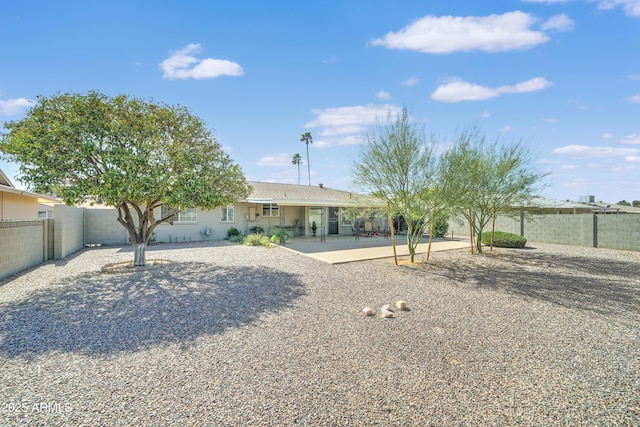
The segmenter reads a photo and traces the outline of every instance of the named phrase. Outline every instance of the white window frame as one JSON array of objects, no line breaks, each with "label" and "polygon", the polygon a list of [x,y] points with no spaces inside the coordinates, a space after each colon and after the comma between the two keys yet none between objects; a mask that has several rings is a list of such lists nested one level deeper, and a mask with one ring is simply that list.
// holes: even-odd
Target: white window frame
[{"label": "white window frame", "polygon": [[[234,223],[235,221],[235,209],[234,205],[230,204],[225,206],[221,206],[220,221],[220,222],[227,223]],[[231,215],[228,214],[231,213]]]},{"label": "white window frame", "polygon": [[[262,217],[280,217],[280,208],[277,204],[271,203],[264,203],[266,204],[262,204]],[[277,215],[272,214],[275,211],[277,211]],[[265,214],[265,211],[269,212],[267,213],[269,214]]]},{"label": "white window frame", "polygon": [[[197,208],[189,207],[182,210],[176,214],[173,219],[174,224],[177,223],[188,223],[190,224],[197,223]],[[169,205],[161,205],[161,218],[167,216],[173,208]]]}]

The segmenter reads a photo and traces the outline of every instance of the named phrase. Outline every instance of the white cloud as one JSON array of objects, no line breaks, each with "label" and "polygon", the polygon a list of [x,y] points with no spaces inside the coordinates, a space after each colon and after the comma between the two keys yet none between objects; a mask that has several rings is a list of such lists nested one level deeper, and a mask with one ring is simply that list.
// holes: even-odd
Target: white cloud
[{"label": "white cloud", "polygon": [[548,118],[543,119],[544,122],[551,123],[559,123],[559,119],[557,118],[550,117]]},{"label": "white cloud", "polygon": [[622,138],[619,142],[625,144],[640,144],[640,134],[632,134]]},{"label": "white cloud", "polygon": [[541,25],[541,29],[546,31],[550,30],[563,31],[569,31],[573,30],[575,26],[575,22],[568,17],[568,16],[564,14],[560,14],[552,17],[546,21]]},{"label": "white cloud", "polygon": [[640,81],[640,73],[636,74],[632,74],[627,76],[628,79],[631,80],[636,81]]},{"label": "white cloud", "polygon": [[640,94],[637,94],[630,97],[626,98],[624,98],[628,101],[635,103],[640,103]]},{"label": "white cloud", "polygon": [[481,119],[482,118],[489,118],[491,117],[491,113],[487,111],[485,111],[480,114]]},{"label": "white cloud", "polygon": [[172,52],[170,56],[159,64],[163,72],[163,78],[168,79],[206,79],[213,78],[225,75],[230,76],[240,76],[245,74],[240,64],[226,60],[207,58],[203,59],[199,59],[192,55],[201,52],[201,48],[199,44],[190,44],[177,51]]},{"label": "white cloud", "polygon": [[527,81],[508,86],[501,86],[496,88],[492,88],[478,85],[463,81],[457,78],[452,79],[447,83],[438,86],[431,96],[433,100],[445,102],[473,101],[491,99],[499,96],[502,94],[512,94],[529,92],[542,90],[552,85],[552,83],[541,77],[537,77]]},{"label": "white cloud", "polygon": [[382,90],[380,90],[380,91],[376,93],[376,97],[383,100],[387,100],[391,99],[391,96],[389,92]]},{"label": "white cloud", "polygon": [[395,115],[401,112],[401,107],[390,104],[379,105],[370,104],[362,106],[356,106],[329,108],[322,110],[314,110],[312,111],[317,117],[304,125],[305,128],[320,128],[319,134],[324,137],[322,140],[314,141],[314,146],[323,147],[345,145],[355,145],[361,142],[361,135],[369,126],[374,125],[380,121],[386,119],[388,114]]},{"label": "white cloud", "polygon": [[569,146],[560,147],[553,150],[554,153],[559,154],[564,154],[579,158],[605,158],[621,156],[631,156],[640,155],[640,149],[639,149],[604,147],[593,147],[581,145],[567,145]]},{"label": "white cloud", "polygon": [[35,103],[25,98],[15,98],[17,99],[0,100],[0,115],[9,116],[17,115],[22,113],[25,109],[30,107]]},{"label": "white cloud", "polygon": [[510,125],[506,125],[499,130],[502,132],[509,132],[513,131],[513,127]]},{"label": "white cloud", "polygon": [[610,10],[615,8],[619,6],[623,8],[627,16],[640,16],[640,0],[596,0],[598,4],[598,8],[605,10]]},{"label": "white cloud", "polygon": [[281,153],[276,155],[268,155],[260,158],[256,163],[259,166],[291,166],[292,156],[287,153]]},{"label": "white cloud", "polygon": [[527,3],[545,3],[549,4],[558,3],[564,3],[570,1],[568,0],[520,0]]},{"label": "white cloud", "polygon": [[411,77],[410,77],[401,83],[405,86],[410,87],[411,87],[416,85],[419,81],[419,79],[417,77],[413,76]]},{"label": "white cloud", "polygon": [[371,44],[375,46],[382,46],[392,49],[409,49],[427,53],[450,53],[458,51],[467,52],[477,50],[489,52],[498,52],[527,49],[546,42],[550,39],[546,34],[529,29],[537,21],[533,15],[519,11],[505,13],[501,15],[495,14],[480,17],[474,16],[463,17],[445,16],[440,17],[429,15],[415,21],[397,32],[390,32],[383,37],[372,40]]},{"label": "white cloud", "polygon": [[603,133],[602,136],[603,139],[607,139],[608,140],[613,139],[614,135],[611,133]]},{"label": "white cloud", "polygon": [[640,155],[634,155],[630,156],[626,156],[625,159],[627,162],[634,163],[639,163],[640,165]]}]

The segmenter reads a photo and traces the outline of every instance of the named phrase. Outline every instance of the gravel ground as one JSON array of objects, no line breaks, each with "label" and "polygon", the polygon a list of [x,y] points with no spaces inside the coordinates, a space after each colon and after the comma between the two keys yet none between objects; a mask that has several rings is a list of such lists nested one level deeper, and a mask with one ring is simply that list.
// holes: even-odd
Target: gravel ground
[{"label": "gravel ground", "polygon": [[[101,248],[85,250],[61,262],[50,262],[0,284],[0,425],[123,425],[169,426],[304,425],[403,425],[438,426],[519,425],[640,426],[640,253],[541,244],[522,250],[497,249],[494,255],[473,255],[461,250],[433,253],[429,264],[394,266],[392,259],[332,265],[284,250],[217,243],[155,246],[148,250],[147,258],[167,261],[139,272],[103,266],[133,259],[128,248]],[[396,312],[395,319],[362,316],[361,309],[401,300],[407,301],[409,310]]]}]

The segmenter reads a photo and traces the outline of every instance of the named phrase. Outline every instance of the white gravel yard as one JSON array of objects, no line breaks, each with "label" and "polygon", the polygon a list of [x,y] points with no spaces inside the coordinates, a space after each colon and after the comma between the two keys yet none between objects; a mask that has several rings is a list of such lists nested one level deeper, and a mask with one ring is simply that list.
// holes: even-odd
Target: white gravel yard
[{"label": "white gravel yard", "polygon": [[[332,265],[278,248],[247,247],[223,243],[157,245],[148,250],[147,258],[167,261],[143,270],[101,269],[105,265],[133,259],[129,248],[100,248],[85,250],[61,262],[48,263],[0,283],[0,426],[42,425],[205,426],[267,425],[347,425],[422,426],[467,425],[640,426],[640,253],[539,244],[523,250],[498,249],[495,255],[470,255],[466,249],[433,253],[428,265],[394,265],[391,259]],[[396,311],[396,319],[362,316],[364,306],[376,307],[402,299],[408,302],[409,311]]]}]

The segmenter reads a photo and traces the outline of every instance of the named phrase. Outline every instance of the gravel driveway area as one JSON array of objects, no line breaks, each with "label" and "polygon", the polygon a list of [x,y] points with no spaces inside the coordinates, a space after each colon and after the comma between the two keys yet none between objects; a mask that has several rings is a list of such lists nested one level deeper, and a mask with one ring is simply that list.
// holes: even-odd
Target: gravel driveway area
[{"label": "gravel driveway area", "polygon": [[[433,253],[429,264],[395,266],[391,259],[332,265],[278,248],[247,247],[220,242],[207,244],[159,245],[148,249],[147,259],[166,260],[143,271],[101,267],[134,259],[129,248],[86,249],[60,262],[50,262],[0,283],[0,425],[229,426],[245,425],[522,426],[640,426],[640,253],[531,243],[530,249],[497,249],[494,255],[471,255],[466,249]],[[396,318],[366,317],[360,311],[367,305],[375,308],[404,299],[410,309],[396,312]]]}]

